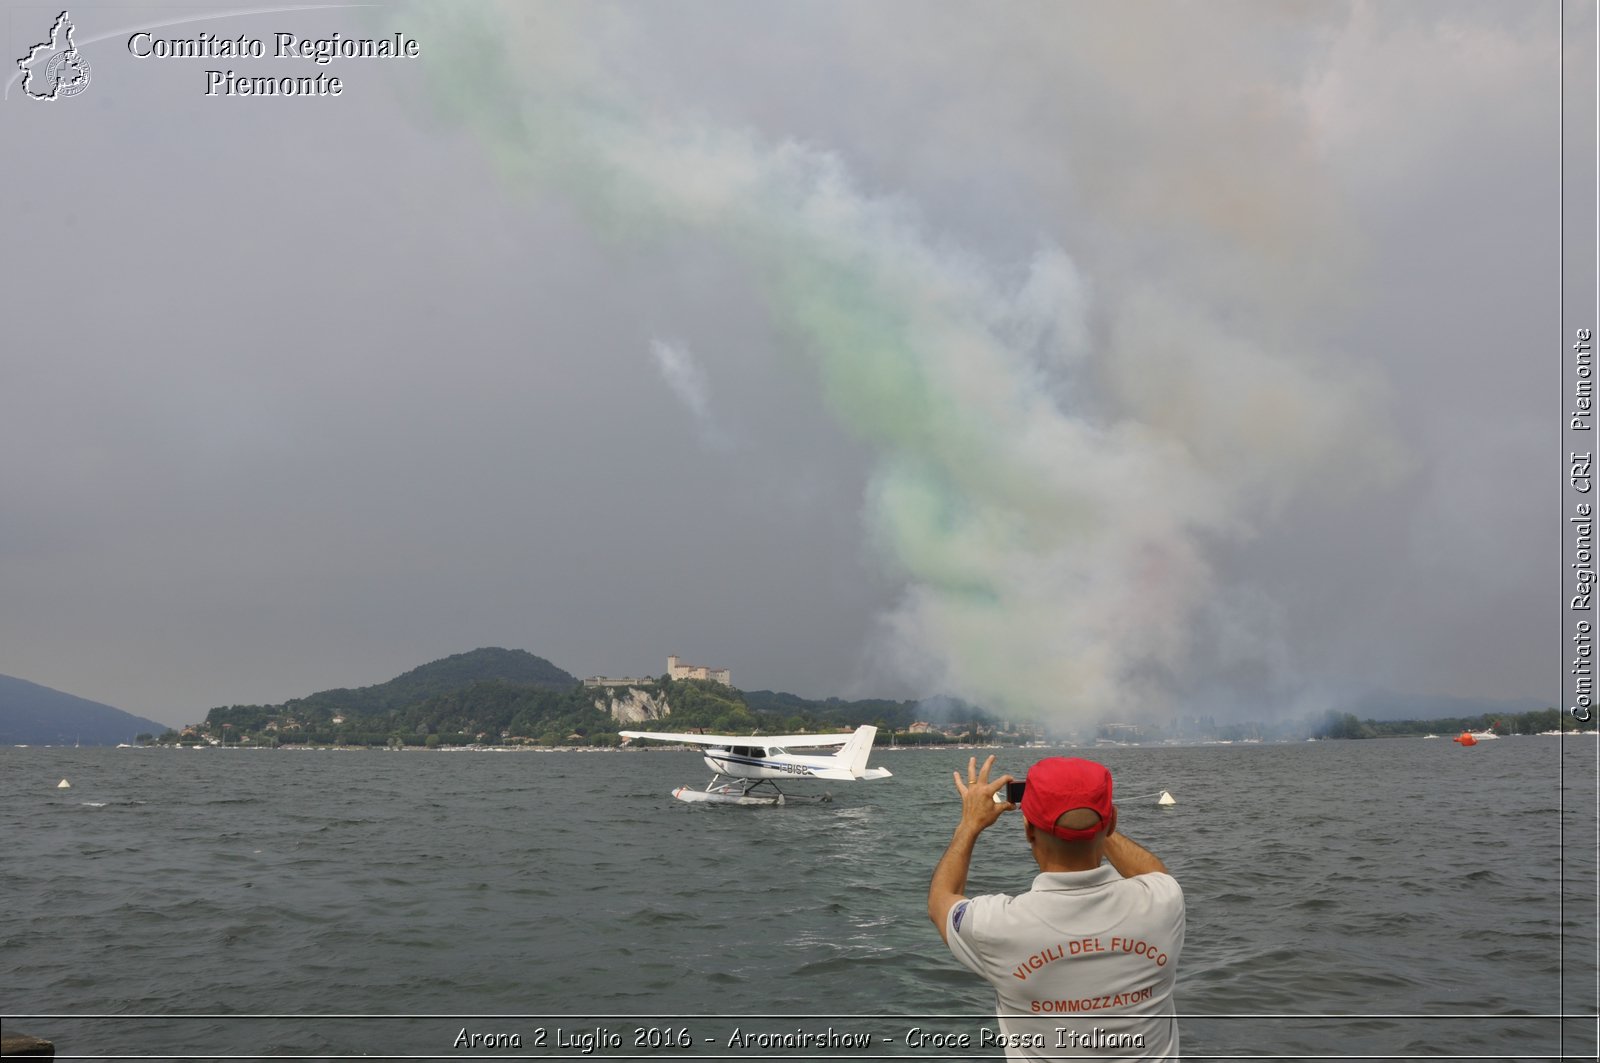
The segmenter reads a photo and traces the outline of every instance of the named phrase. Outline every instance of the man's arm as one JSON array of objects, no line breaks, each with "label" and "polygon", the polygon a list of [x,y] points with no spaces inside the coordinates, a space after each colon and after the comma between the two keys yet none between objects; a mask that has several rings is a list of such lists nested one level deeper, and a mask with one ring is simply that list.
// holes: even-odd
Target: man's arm
[{"label": "man's arm", "polygon": [[988,778],[994,759],[992,754],[978,770],[975,757],[969,758],[968,783],[963,783],[960,772],[953,773],[956,787],[962,798],[962,817],[944,854],[936,866],[930,884],[928,898],[928,914],[944,940],[949,910],[963,899],[970,862],[978,835],[997,820],[1003,812],[1016,807],[1010,802],[995,803],[994,797],[1012,778],[1007,774],[991,783]]},{"label": "man's arm", "polygon": [[1106,837],[1104,854],[1113,867],[1124,877],[1153,873],[1166,873],[1167,869],[1163,862],[1147,850],[1121,833],[1114,831]]},{"label": "man's arm", "polygon": [[942,939],[946,937],[946,926],[950,909],[963,899],[970,861],[979,831],[970,829],[964,820],[956,829],[949,845],[934,871],[929,890],[928,901],[928,916],[938,929]]}]

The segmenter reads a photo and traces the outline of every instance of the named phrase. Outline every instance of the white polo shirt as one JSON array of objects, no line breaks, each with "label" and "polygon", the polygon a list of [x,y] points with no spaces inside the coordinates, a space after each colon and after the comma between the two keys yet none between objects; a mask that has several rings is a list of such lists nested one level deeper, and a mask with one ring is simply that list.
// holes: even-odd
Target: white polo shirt
[{"label": "white polo shirt", "polygon": [[960,900],[947,915],[946,940],[957,960],[996,987],[998,1028],[1009,1059],[1038,1060],[1090,1057],[1177,1058],[1178,1036],[1172,992],[1185,934],[1184,900],[1177,880],[1161,872],[1124,878],[1109,863],[1091,871],[1040,873],[1029,892],[1020,896],[990,895]]}]

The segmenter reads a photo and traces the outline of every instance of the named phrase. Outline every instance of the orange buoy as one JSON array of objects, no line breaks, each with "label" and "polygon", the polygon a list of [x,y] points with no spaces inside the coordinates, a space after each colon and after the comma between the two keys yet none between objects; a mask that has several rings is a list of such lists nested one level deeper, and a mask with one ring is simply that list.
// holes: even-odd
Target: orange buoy
[{"label": "orange buoy", "polygon": [[1468,731],[1464,731],[1461,735],[1457,737],[1454,741],[1464,746],[1473,746],[1478,744],[1478,740]]}]

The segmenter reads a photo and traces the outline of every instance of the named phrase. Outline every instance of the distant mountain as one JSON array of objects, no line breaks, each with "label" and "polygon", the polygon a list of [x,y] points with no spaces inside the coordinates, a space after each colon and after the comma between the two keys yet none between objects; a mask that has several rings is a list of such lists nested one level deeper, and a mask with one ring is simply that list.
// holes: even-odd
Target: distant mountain
[{"label": "distant mountain", "polygon": [[105,705],[10,676],[0,675],[0,745],[112,745],[129,742],[139,733],[158,735],[168,730],[167,725]]}]

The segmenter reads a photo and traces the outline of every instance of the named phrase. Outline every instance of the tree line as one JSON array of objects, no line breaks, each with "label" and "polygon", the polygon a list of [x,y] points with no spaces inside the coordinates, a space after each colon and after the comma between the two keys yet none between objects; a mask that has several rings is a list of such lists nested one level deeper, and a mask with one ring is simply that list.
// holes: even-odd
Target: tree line
[{"label": "tree line", "polygon": [[1346,739],[1423,736],[1430,734],[1454,736],[1462,732],[1491,730],[1501,735],[1528,735],[1556,731],[1594,731],[1596,721],[1580,722],[1555,707],[1517,713],[1479,715],[1430,719],[1360,720],[1353,714],[1328,711],[1315,732],[1315,737]]},{"label": "tree line", "polygon": [[[401,748],[510,743],[550,746],[617,746],[622,728],[725,733],[819,733],[873,723],[886,733],[906,730],[916,718],[920,702],[813,700],[768,691],[746,692],[707,680],[676,680],[663,674],[647,689],[670,707],[670,715],[659,721],[623,724],[612,717],[613,690],[621,697],[627,688],[590,688],[574,681],[562,689],[498,679],[470,681],[444,692],[427,693],[432,683],[411,685],[412,701],[394,687],[328,691],[276,705],[215,706],[188,735],[171,730],[154,741],[171,744],[201,737],[232,745],[341,745]],[[900,736],[905,744],[995,739],[998,724],[987,714],[969,707],[955,737],[938,733]]]}]

